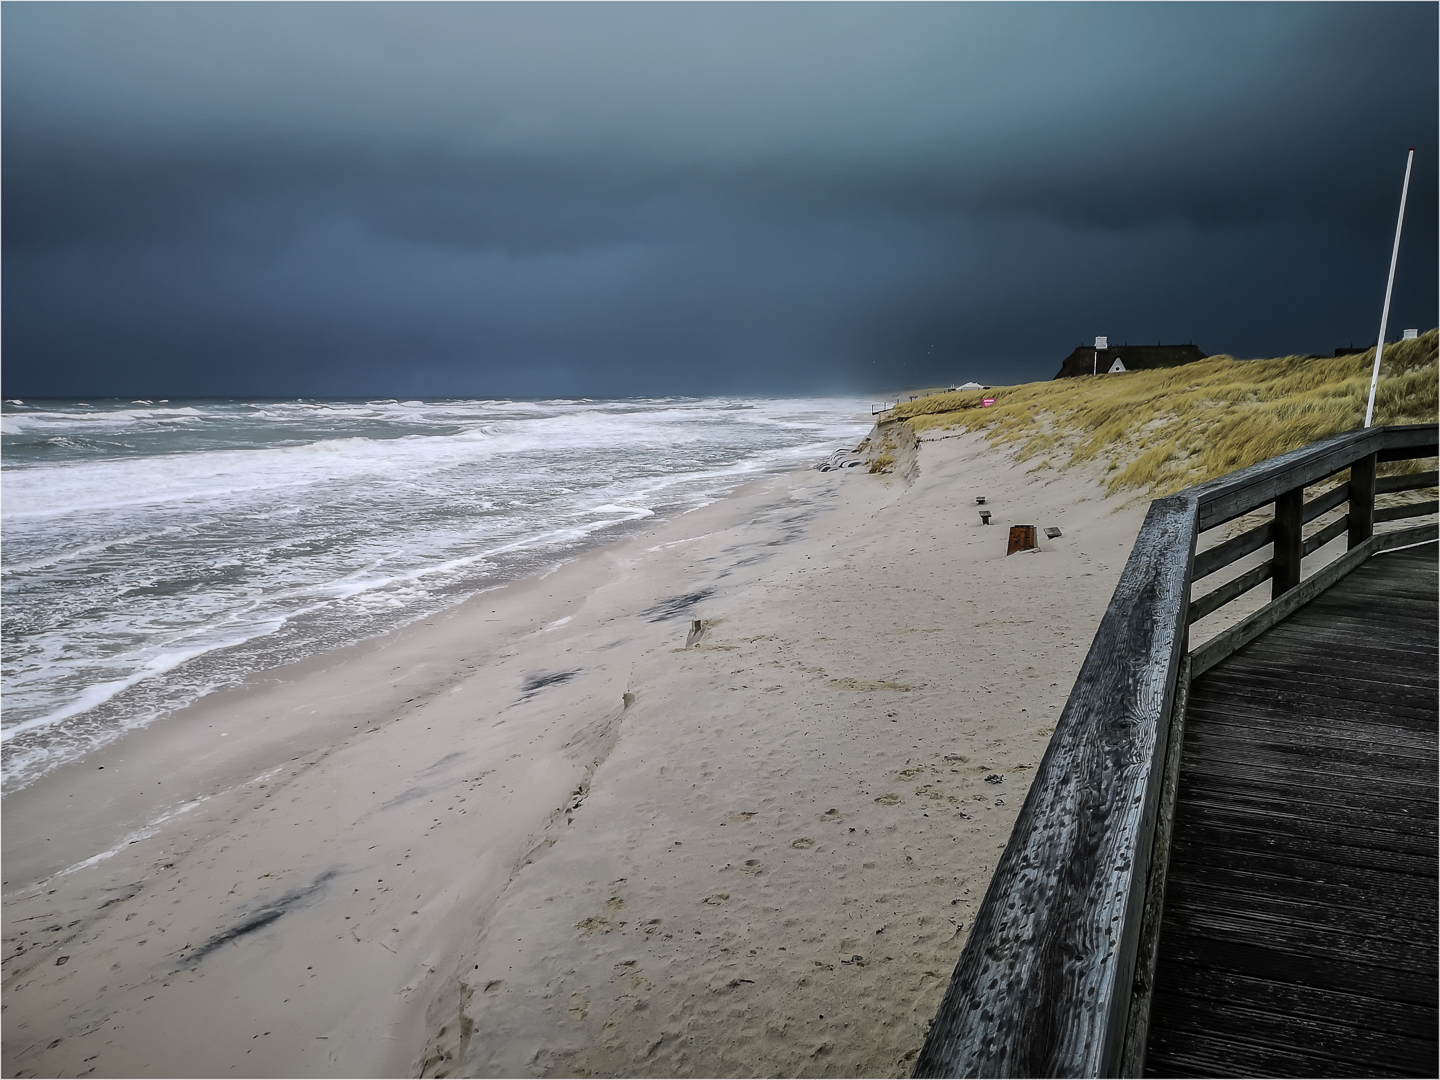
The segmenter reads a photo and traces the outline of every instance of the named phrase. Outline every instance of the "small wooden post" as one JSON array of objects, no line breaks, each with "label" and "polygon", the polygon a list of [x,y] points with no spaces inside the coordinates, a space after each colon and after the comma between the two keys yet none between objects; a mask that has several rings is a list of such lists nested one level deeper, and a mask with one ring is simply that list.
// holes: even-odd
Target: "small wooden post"
[{"label": "small wooden post", "polygon": [[1373,453],[1353,463],[1350,470],[1348,516],[1348,548],[1352,549],[1369,538],[1373,533],[1373,525],[1376,479],[1376,455]]},{"label": "small wooden post", "polygon": [[1016,552],[1034,550],[1037,546],[1035,525],[1013,525],[1010,529],[1008,540],[1007,556]]},{"label": "small wooden post", "polygon": [[1302,512],[1304,487],[1283,493],[1276,498],[1274,519],[1272,599],[1299,585],[1301,574],[1302,544]]}]

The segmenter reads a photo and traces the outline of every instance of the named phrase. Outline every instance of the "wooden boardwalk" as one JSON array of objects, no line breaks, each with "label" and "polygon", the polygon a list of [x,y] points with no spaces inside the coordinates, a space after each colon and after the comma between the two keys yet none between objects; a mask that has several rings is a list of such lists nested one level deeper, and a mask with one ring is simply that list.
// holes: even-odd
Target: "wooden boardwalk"
[{"label": "wooden boardwalk", "polygon": [[1434,543],[1374,556],[1313,601],[1195,680],[1190,687],[1144,1071],[1151,1076],[1437,1076],[1437,748],[1437,557]]}]

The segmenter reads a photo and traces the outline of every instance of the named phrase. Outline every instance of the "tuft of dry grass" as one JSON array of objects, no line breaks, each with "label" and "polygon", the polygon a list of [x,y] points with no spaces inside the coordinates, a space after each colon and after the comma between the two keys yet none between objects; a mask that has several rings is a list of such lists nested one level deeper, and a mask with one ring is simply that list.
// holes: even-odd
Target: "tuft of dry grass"
[{"label": "tuft of dry grass", "polygon": [[[881,420],[908,420],[917,432],[939,427],[987,432],[991,445],[1016,444],[1020,460],[1042,455],[1062,466],[1099,459],[1106,464],[1108,491],[1135,490],[1159,497],[1362,425],[1375,353],[1371,351],[1337,358],[1286,357],[1242,361],[1223,355],[1174,368],[1089,376],[976,391],[939,393],[897,406]],[[1440,332],[1433,329],[1414,340],[1386,344],[1373,421],[1376,425],[1433,422],[1437,420],[1437,348]],[[981,409],[981,397],[996,397],[995,405]]]}]

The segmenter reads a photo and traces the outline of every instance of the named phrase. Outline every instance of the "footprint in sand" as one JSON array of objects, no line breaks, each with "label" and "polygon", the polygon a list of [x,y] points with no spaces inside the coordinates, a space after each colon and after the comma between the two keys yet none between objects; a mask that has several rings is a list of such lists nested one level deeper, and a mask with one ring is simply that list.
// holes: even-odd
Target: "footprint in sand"
[{"label": "footprint in sand", "polygon": [[792,841],[791,847],[797,849],[807,849],[815,846],[815,840],[808,837],[801,837]]},{"label": "footprint in sand", "polygon": [[885,793],[880,796],[875,798],[874,802],[881,805],[894,805],[902,801],[901,797],[896,793]]},{"label": "footprint in sand", "polygon": [[587,998],[583,995],[575,992],[572,996],[567,1010],[571,1016],[578,1020],[583,1019],[587,1012],[590,1004]]},{"label": "footprint in sand", "polygon": [[705,898],[702,902],[709,905],[717,906],[729,900],[729,893],[717,893]]},{"label": "footprint in sand", "polygon": [[763,872],[765,868],[761,860],[755,859],[748,859],[743,865],[738,868],[741,872],[758,875]]}]

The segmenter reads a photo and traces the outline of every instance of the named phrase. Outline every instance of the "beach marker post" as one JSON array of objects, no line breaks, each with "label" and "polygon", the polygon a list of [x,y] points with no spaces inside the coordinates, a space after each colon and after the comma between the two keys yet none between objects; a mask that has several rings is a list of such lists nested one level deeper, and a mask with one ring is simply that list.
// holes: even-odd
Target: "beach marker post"
[{"label": "beach marker post", "polygon": [[1375,356],[1364,424],[1365,429],[1371,426],[1380,371],[1397,260],[1409,183],[1414,154],[1413,146],[1408,152],[1391,261],[1385,294]]}]

